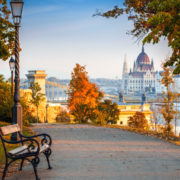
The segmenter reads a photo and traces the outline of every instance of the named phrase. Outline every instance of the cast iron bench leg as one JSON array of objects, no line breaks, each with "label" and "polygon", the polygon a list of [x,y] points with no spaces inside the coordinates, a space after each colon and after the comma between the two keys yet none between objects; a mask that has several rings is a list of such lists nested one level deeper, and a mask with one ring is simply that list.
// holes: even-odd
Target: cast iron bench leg
[{"label": "cast iron bench leg", "polygon": [[34,170],[34,171],[36,179],[36,180],[40,180],[40,178],[38,176],[37,171],[37,167],[40,161],[39,157],[35,157],[34,160],[33,158],[31,162]]},{"label": "cast iron bench leg", "polygon": [[48,150],[44,152],[44,154],[47,160],[48,165],[48,169],[52,169],[51,165],[50,164],[49,158],[51,154],[51,149],[48,149]]},{"label": "cast iron bench leg", "polygon": [[6,173],[8,169],[9,164],[7,163],[6,163],[3,173],[2,180],[4,180],[6,175]]},{"label": "cast iron bench leg", "polygon": [[21,162],[20,166],[19,171],[22,171],[23,163],[24,163],[24,159],[22,159]]}]

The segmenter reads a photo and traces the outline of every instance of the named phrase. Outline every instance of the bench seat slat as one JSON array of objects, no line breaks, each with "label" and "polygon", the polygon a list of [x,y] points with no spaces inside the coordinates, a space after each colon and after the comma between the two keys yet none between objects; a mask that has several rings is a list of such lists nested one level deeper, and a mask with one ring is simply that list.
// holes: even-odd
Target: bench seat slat
[{"label": "bench seat slat", "polygon": [[16,125],[10,125],[2,127],[0,127],[0,130],[3,136],[17,132],[21,131],[20,130],[20,128],[18,124],[14,124]]},{"label": "bench seat slat", "polygon": [[10,155],[15,155],[20,153],[26,150],[27,150],[27,146],[25,145],[22,146],[17,148],[16,148],[8,152]]},{"label": "bench seat slat", "polygon": [[[26,145],[25,145],[23,146],[22,146],[13,150],[8,152],[10,155],[15,156],[23,155],[24,154],[29,153],[29,152]],[[40,152],[38,153],[41,153],[47,150],[50,146],[47,144],[43,144],[45,145],[40,146]],[[30,151],[32,152],[32,153],[37,151],[38,147],[36,147]]]},{"label": "bench seat slat", "polygon": [[[47,144],[43,144],[45,145],[41,145],[40,148],[40,152],[38,153],[41,153],[45,151],[49,148],[49,145]],[[36,152],[37,150],[37,146],[36,148],[32,150],[32,152]]]}]

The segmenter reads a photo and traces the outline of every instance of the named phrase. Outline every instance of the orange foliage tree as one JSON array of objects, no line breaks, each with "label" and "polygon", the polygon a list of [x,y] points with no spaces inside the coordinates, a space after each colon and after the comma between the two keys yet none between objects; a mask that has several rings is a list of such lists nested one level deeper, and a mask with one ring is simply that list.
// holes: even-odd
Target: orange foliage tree
[{"label": "orange foliage tree", "polygon": [[9,18],[10,12],[8,8],[9,1],[5,0],[0,0],[0,60],[4,60],[4,61],[8,59],[13,53],[14,55],[14,44],[15,36],[14,25],[11,23]]},{"label": "orange foliage tree", "polygon": [[164,70],[162,74],[161,73],[162,77],[161,82],[166,88],[166,93],[164,90],[163,95],[163,104],[161,110],[161,112],[164,118],[166,123],[165,132],[165,134],[167,135],[168,139],[171,132],[172,134],[172,124],[171,126],[172,121],[175,117],[174,115],[177,113],[174,108],[174,100],[176,96],[172,90],[173,90],[172,85],[174,82],[172,74],[172,68],[165,68],[165,67],[163,68]]},{"label": "orange foliage tree", "polygon": [[96,84],[90,82],[89,79],[88,74],[86,71],[85,66],[82,66],[78,64],[76,64],[76,66],[71,74],[72,78],[70,82],[68,93],[68,106],[71,113],[75,118],[75,122],[76,121],[80,123],[86,123],[88,120],[93,118],[93,114],[103,96],[103,94],[96,85]]},{"label": "orange foliage tree", "polygon": [[131,127],[137,128],[141,128],[144,129],[148,127],[148,123],[147,119],[146,119],[144,114],[141,112],[135,112],[137,113],[133,116],[129,117],[128,121],[128,125]]}]

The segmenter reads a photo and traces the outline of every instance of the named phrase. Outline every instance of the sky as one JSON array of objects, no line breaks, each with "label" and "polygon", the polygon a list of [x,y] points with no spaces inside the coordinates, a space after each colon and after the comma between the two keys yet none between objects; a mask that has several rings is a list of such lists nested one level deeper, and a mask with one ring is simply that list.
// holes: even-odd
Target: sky
[{"label": "sky", "polygon": [[[142,43],[137,41],[137,39],[126,33],[133,28],[132,22],[128,21],[127,16],[124,15],[117,19],[107,19],[99,16],[94,17],[92,16],[97,10],[104,11],[111,9],[116,5],[122,6],[123,0],[37,0],[24,0],[24,4],[23,13],[20,31],[20,42],[22,50],[20,53],[20,74],[21,78],[25,78],[25,74],[27,74],[28,70],[45,70],[49,77],[55,77],[60,79],[71,78],[71,73],[76,64],[85,65],[90,78],[108,78],[117,79],[121,78],[124,59],[125,55],[126,55],[129,67],[132,67],[134,62],[141,51],[142,47]],[[159,70],[163,61],[171,52],[171,51],[166,40],[162,39],[158,45],[149,44],[145,45],[145,52],[148,54],[149,58],[154,60],[155,70]],[[4,62],[0,60],[0,74],[3,74],[6,78],[10,77],[10,73],[8,61]]]}]

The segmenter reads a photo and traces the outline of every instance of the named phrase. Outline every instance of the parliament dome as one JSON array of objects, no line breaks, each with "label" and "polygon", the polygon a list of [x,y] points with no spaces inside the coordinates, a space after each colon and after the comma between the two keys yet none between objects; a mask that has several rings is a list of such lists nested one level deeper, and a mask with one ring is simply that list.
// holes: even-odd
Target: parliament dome
[{"label": "parliament dome", "polygon": [[151,64],[151,63],[148,56],[144,51],[144,47],[142,47],[142,52],[138,55],[137,60],[137,64]]}]

